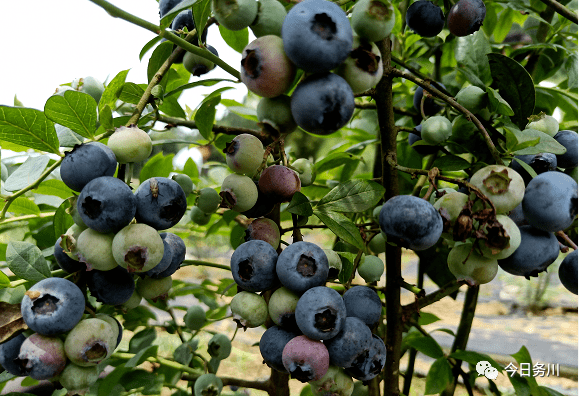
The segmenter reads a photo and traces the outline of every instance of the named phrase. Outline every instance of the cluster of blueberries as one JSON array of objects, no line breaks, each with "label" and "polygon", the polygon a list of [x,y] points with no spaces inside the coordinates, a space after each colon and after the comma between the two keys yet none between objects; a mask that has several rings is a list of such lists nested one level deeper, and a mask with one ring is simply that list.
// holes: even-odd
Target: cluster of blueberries
[{"label": "cluster of blueberries", "polygon": [[[386,349],[382,340],[371,332],[378,325],[382,312],[382,303],[376,292],[368,286],[353,286],[342,295],[334,289],[324,285],[330,277],[330,267],[325,251],[315,244],[302,241],[291,244],[278,254],[271,244],[261,240],[255,239],[241,244],[234,252],[231,258],[231,269],[234,280],[243,291],[237,294],[231,302],[232,317],[243,327],[257,327],[263,325],[269,317],[276,324],[264,331],[259,346],[264,362],[273,369],[284,372],[303,382],[311,382],[312,388],[325,386],[331,383],[343,389],[331,389],[335,392],[344,391],[353,387],[352,377],[363,381],[371,380],[383,370],[386,357]],[[262,295],[256,293],[276,289],[267,302]]]},{"label": "cluster of blueberries", "polygon": [[71,394],[81,392],[92,385],[100,377],[97,365],[109,358],[121,341],[123,329],[120,323],[113,317],[105,314],[84,317],[85,298],[79,287],[71,281],[61,278],[47,278],[33,285],[26,293],[21,304],[21,313],[24,321],[29,328],[26,333],[21,333],[0,345],[0,365],[9,373],[16,376],[27,376],[37,380],[48,380],[58,377],[59,381]]}]

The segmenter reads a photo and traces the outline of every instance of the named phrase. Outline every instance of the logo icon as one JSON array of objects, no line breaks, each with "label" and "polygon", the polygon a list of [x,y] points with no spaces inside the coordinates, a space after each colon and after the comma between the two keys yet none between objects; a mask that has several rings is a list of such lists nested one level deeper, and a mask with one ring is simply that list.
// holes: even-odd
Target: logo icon
[{"label": "logo icon", "polygon": [[480,376],[484,375],[487,378],[491,380],[495,380],[498,376],[498,370],[491,365],[490,362],[486,361],[479,361],[476,365],[476,370],[479,375]]}]

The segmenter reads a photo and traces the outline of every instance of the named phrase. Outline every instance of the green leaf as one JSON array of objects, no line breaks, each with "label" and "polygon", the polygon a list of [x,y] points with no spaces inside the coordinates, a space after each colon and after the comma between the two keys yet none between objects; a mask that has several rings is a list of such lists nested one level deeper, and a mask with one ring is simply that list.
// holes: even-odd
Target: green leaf
[{"label": "green leaf", "polygon": [[141,369],[137,369],[125,373],[119,381],[123,388],[128,391],[133,390],[139,390],[138,394],[149,395],[160,395],[162,392],[163,384],[165,376],[162,374],[154,373]]},{"label": "green leaf", "polygon": [[230,244],[234,250],[235,249],[240,245],[240,244],[244,242],[245,230],[245,228],[238,224],[237,224],[231,229],[230,238]]},{"label": "green leaf", "polygon": [[198,0],[184,0],[179,3],[166,14],[161,20],[161,24],[160,26],[162,30],[168,27],[175,16],[180,12],[184,10],[190,9]]},{"label": "green leaf", "polygon": [[[558,142],[552,137],[540,131],[531,129],[525,129],[520,134],[516,134],[519,144],[515,148],[515,155],[535,154],[547,152],[557,155],[563,154],[566,152],[566,148]],[[527,141],[535,141],[539,139],[538,144],[525,148],[518,149],[520,144],[523,144]]]},{"label": "green leaf", "polygon": [[42,181],[39,187],[35,191],[37,194],[50,195],[56,196],[65,199],[70,197],[74,195],[74,193],[65,183],[60,180],[54,179],[50,179]]},{"label": "green leaf", "polygon": [[294,195],[286,210],[291,213],[294,214],[308,217],[313,214],[313,210],[308,198],[300,192],[294,193]]},{"label": "green leaf", "polygon": [[40,155],[42,156],[28,157],[24,163],[9,176],[4,185],[4,188],[8,191],[18,191],[28,186],[36,181],[41,176],[49,162],[50,159],[48,155]]},{"label": "green leaf", "polygon": [[145,54],[159,42],[161,41],[162,37],[158,36],[155,36],[155,37],[145,44],[141,50],[139,54],[139,59],[141,62]]},{"label": "green leaf", "polygon": [[350,219],[343,214],[331,211],[327,211],[316,208],[313,213],[338,237],[346,242],[351,244],[360,249],[364,249],[364,244],[358,228]]},{"label": "green leaf", "polygon": [[196,164],[192,158],[188,158],[185,164],[183,169],[183,173],[187,175],[191,178],[193,182],[197,181],[199,178],[199,172]]},{"label": "green leaf", "polygon": [[20,285],[14,288],[8,288],[0,289],[0,301],[5,302],[9,304],[17,304],[21,302],[26,292],[26,289],[24,285]]},{"label": "green leaf", "polygon": [[174,117],[187,119],[187,115],[179,103],[176,96],[170,97],[163,97],[163,103],[158,107],[162,112],[168,115]]},{"label": "green leaf", "polygon": [[500,95],[497,91],[489,87],[486,87],[487,95],[489,99],[489,105],[488,107],[491,112],[498,113],[502,115],[510,116],[514,116],[514,111],[510,106]]},{"label": "green leaf", "polygon": [[525,162],[518,158],[514,157],[513,160],[514,161],[518,162],[520,166],[522,166],[531,176],[533,178],[537,176],[537,174],[533,168]]},{"label": "green leaf", "polygon": [[420,312],[419,317],[418,324],[421,326],[426,326],[426,325],[434,323],[440,320],[440,318],[433,314],[426,312]]},{"label": "green leaf", "polygon": [[114,128],[113,123],[113,119],[112,110],[110,106],[106,104],[99,114],[99,122],[101,126],[108,130],[112,130]]},{"label": "green leaf", "polygon": [[157,338],[155,328],[147,328],[134,334],[129,343],[129,352],[135,354],[140,351],[150,349],[152,342]]},{"label": "green leaf", "polygon": [[198,129],[200,133],[205,139],[209,140],[215,120],[216,109],[215,108],[219,103],[221,99],[221,95],[219,95],[208,100],[207,99],[202,102],[199,108],[195,113],[194,120]]},{"label": "green leaf", "polygon": [[442,349],[438,343],[432,337],[428,336],[422,336],[420,337],[412,338],[407,341],[408,344],[420,352],[432,358],[436,359],[440,358],[444,356]]},{"label": "green leaf", "polygon": [[212,9],[210,0],[203,0],[199,1],[196,1],[192,8],[192,11],[196,28],[198,33],[198,37],[202,37],[200,33],[204,31],[208,20],[211,15]]},{"label": "green leaf", "polygon": [[119,99],[125,102],[133,104],[138,104],[142,96],[145,94],[145,90],[137,84],[130,82],[124,84],[119,96]]},{"label": "green leaf", "polygon": [[507,375],[515,391],[516,396],[536,396],[531,393],[531,388],[526,378],[522,377],[518,374],[512,375]]},{"label": "green leaf", "polygon": [[23,279],[36,282],[42,280],[51,276],[49,267],[39,248],[32,243],[19,241],[12,241],[8,243],[6,253],[6,260],[9,268],[14,274]]},{"label": "green leaf", "polygon": [[507,6],[497,19],[497,23],[494,27],[493,32],[494,42],[501,43],[505,39],[511,29],[513,25],[513,19],[515,11]]},{"label": "green leaf", "polygon": [[131,370],[128,368],[126,368],[124,364],[118,366],[111,372],[101,381],[99,381],[99,384],[97,396],[116,396],[122,394],[120,393],[126,390],[118,383],[123,375]]},{"label": "green leaf", "polygon": [[519,365],[519,370],[522,370],[522,365],[524,364],[528,367],[530,375],[525,377],[530,388],[532,396],[542,396],[543,392],[540,390],[535,377],[532,375],[533,365],[531,357],[529,352],[525,346],[523,345],[517,353],[510,355],[516,360]]},{"label": "green leaf", "polygon": [[116,102],[124,84],[127,75],[130,70],[125,70],[118,73],[109,83],[106,87],[102,95],[98,105],[99,113],[103,110],[107,104],[111,109],[116,109]]},{"label": "green leaf", "polygon": [[88,138],[93,138],[96,127],[97,115],[97,103],[91,96],[85,93],[70,90],[64,92],[64,96],[58,95],[53,95],[45,102],[44,113],[49,119],[68,128],[82,136]]},{"label": "green leaf", "polygon": [[34,202],[29,199],[22,196],[15,199],[11,204],[8,211],[17,214],[40,214],[40,210],[38,206]]},{"label": "green leaf", "polygon": [[441,357],[436,360],[431,366],[427,375],[426,379],[425,394],[436,394],[442,392],[453,379],[452,369],[449,363],[445,357]]},{"label": "green leaf", "polygon": [[464,159],[458,156],[448,154],[444,156],[438,158],[434,161],[433,166],[438,168],[443,171],[456,171],[466,169],[470,167],[471,163]]},{"label": "green leaf", "polygon": [[0,288],[5,288],[10,286],[10,281],[8,277],[8,276],[5,275],[4,272],[0,271]]},{"label": "green leaf", "polygon": [[465,72],[469,75],[476,76],[476,80],[470,82],[478,86],[482,89],[491,81],[491,71],[489,68],[489,62],[485,55],[493,52],[487,38],[481,29],[474,34],[457,38],[455,46],[455,57],[457,61],[461,66],[460,70]]},{"label": "green leaf", "polygon": [[153,345],[146,348],[142,349],[138,352],[130,359],[126,362],[125,367],[132,368],[137,366],[144,362],[148,357],[156,357],[157,355],[158,345]]},{"label": "green leaf", "polygon": [[[165,41],[156,47],[152,54],[148,64],[147,71],[148,82],[150,83],[155,75],[163,64],[171,54],[173,50],[173,43],[169,41]],[[161,81],[161,85],[162,84],[164,88],[168,77],[165,75]]]},{"label": "green leaf", "polygon": [[60,147],[73,147],[78,144],[81,144],[85,139],[85,138],[74,132],[70,129],[59,124],[55,124],[55,128]]},{"label": "green leaf", "polygon": [[53,220],[54,236],[59,237],[67,231],[74,223],[73,219],[71,215],[67,213],[67,209],[71,207],[71,202],[68,200],[64,200],[55,213]]},{"label": "green leaf", "polygon": [[43,112],[35,109],[25,108],[18,107],[18,108],[0,105],[0,139],[8,142],[15,143],[19,145],[41,151],[59,154],[59,144],[54,125],[46,116]]},{"label": "green leaf", "polygon": [[249,33],[247,28],[241,30],[235,31],[229,30],[219,24],[219,29],[221,36],[226,43],[233,49],[237,52],[242,53],[244,48],[248,45],[249,41]]},{"label": "green leaf", "polygon": [[524,128],[527,123],[527,118],[534,113],[535,101],[535,92],[533,79],[521,64],[514,60],[506,56],[496,53],[487,54],[494,84],[499,91],[502,97],[508,102],[515,114],[510,119],[520,128]]},{"label": "green leaf", "polygon": [[566,72],[568,76],[568,82],[567,84],[569,89],[577,90],[578,86],[578,57],[576,53],[569,56],[566,60],[564,66]]},{"label": "green leaf", "polygon": [[182,85],[169,92],[165,94],[164,98],[166,98],[187,89],[196,87],[201,86],[212,86],[218,83],[223,82],[230,82],[235,83],[235,80],[223,79],[205,79],[207,80],[202,80]]},{"label": "green leaf", "polygon": [[316,207],[317,210],[339,212],[356,213],[365,211],[376,206],[380,199],[384,196],[385,190],[381,185],[375,182],[366,180],[361,180],[357,179],[348,181],[339,185],[333,189],[321,199]]},{"label": "green leaf", "polygon": [[541,386],[539,387],[543,393],[544,394],[548,396],[566,396],[561,393],[553,389],[547,387]]},{"label": "green leaf", "polygon": [[503,367],[499,364],[493,359],[489,356],[478,352],[470,351],[457,350],[449,355],[448,358],[453,358],[464,361],[474,366],[479,362],[484,361],[488,361],[491,365],[493,367],[499,371],[497,372],[503,372]]},{"label": "green leaf", "polygon": [[141,183],[148,179],[152,177],[168,177],[173,170],[173,166],[172,162],[173,160],[174,154],[171,154],[164,156],[162,151],[158,153],[147,161],[140,173],[139,178]]},{"label": "green leaf", "polygon": [[350,160],[355,159],[359,159],[361,158],[351,153],[343,152],[335,152],[328,155],[324,158],[320,160],[316,161],[314,167],[317,174],[319,174],[328,170],[336,168],[345,164]]},{"label": "green leaf", "polygon": [[342,264],[342,268],[339,274],[339,279],[340,283],[345,284],[351,277],[354,265],[353,265],[356,255],[356,254],[348,252],[337,252],[340,257]]}]

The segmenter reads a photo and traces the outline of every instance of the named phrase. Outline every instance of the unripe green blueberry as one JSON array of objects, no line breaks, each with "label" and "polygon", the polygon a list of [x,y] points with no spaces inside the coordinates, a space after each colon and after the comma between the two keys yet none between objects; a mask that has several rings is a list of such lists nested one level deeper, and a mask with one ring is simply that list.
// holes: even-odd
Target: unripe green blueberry
[{"label": "unripe green blueberry", "polygon": [[379,41],[390,35],[396,21],[395,16],[395,12],[391,3],[385,1],[375,0],[362,0],[357,2],[352,13],[351,21],[352,27],[357,35],[371,42]]},{"label": "unripe green blueberry", "polygon": [[253,220],[250,224],[246,230],[245,237],[245,241],[254,240],[262,240],[269,243],[276,250],[279,246],[281,237],[279,227],[273,220],[266,218],[261,217]]},{"label": "unripe green blueberry", "polygon": [[[291,98],[286,95],[280,95],[272,98],[265,97],[260,100],[257,107],[257,117],[260,123],[260,125],[275,134],[280,134],[292,132],[297,128],[297,124],[291,112]],[[274,2],[278,0],[270,0]]]},{"label": "unripe green blueberry", "polygon": [[223,386],[222,380],[214,374],[210,373],[202,374],[195,382],[194,387],[194,396],[220,396]]},{"label": "unripe green blueberry", "polygon": [[80,228],[84,229],[88,228],[82,219],[78,210],[77,204],[78,198],[78,196],[74,196],[67,199],[69,200],[71,206],[65,211],[68,213],[72,216],[74,223],[80,227]]},{"label": "unripe green blueberry", "polygon": [[237,31],[248,27],[256,18],[258,11],[258,3],[254,0],[212,0],[212,7],[214,15],[219,24],[229,30]]},{"label": "unripe green blueberry", "polygon": [[226,359],[230,355],[232,346],[230,339],[226,335],[221,333],[217,333],[209,340],[208,345],[208,353],[213,357],[220,360]]},{"label": "unripe green blueberry", "polygon": [[78,261],[78,254],[77,242],[78,238],[82,232],[86,229],[74,223],[66,232],[66,233],[61,235],[61,241],[60,245],[64,252],[71,258]]},{"label": "unripe green blueberry", "polygon": [[490,227],[486,226],[483,230],[488,237],[488,241],[478,240],[481,253],[484,257],[497,260],[507,258],[520,246],[521,240],[521,235],[520,230],[513,220],[509,217],[505,215],[497,215],[496,218],[497,222],[501,224],[505,232],[501,233],[498,227]]},{"label": "unripe green blueberry", "polygon": [[205,225],[209,223],[211,217],[211,213],[206,213],[202,210],[196,206],[193,206],[191,210],[190,217],[192,222],[198,225]]},{"label": "unripe green blueberry", "polygon": [[384,253],[386,248],[386,238],[382,232],[377,234],[372,238],[368,244],[369,249],[374,253],[377,254]]},{"label": "unripe green blueberry", "polygon": [[78,91],[89,94],[96,102],[98,104],[103,93],[105,88],[103,83],[97,79],[91,76],[88,76],[83,78],[74,79],[71,84],[71,88]]},{"label": "unripe green blueberry", "polygon": [[124,313],[125,313],[139,306],[142,300],[142,296],[138,295],[140,294],[135,289],[129,300],[119,306]]},{"label": "unripe green blueberry", "polygon": [[373,209],[372,215],[373,219],[377,222],[379,222],[379,215],[383,205],[379,205]]},{"label": "unripe green blueberry", "polygon": [[145,299],[150,299],[154,301],[158,299],[166,299],[167,295],[170,290],[172,286],[172,280],[171,276],[156,279],[147,276],[144,278],[140,278],[137,280],[136,287],[137,292]]},{"label": "unripe green blueberry", "polygon": [[374,282],[379,281],[385,269],[384,263],[379,257],[370,255],[366,255],[363,259],[359,264],[357,270],[359,275],[367,282]]},{"label": "unripe green blueberry", "polygon": [[268,35],[275,35],[281,37],[281,30],[283,22],[287,13],[284,6],[277,0],[258,0],[258,12],[256,17],[250,26],[251,29],[256,37],[260,37]]},{"label": "unripe green blueberry", "polygon": [[295,322],[295,312],[300,295],[296,294],[283,286],[272,293],[268,306],[269,316],[275,324],[284,328],[291,328],[297,326]]},{"label": "unripe green blueberry", "polygon": [[85,263],[88,270],[96,269],[102,271],[107,271],[117,267],[117,263],[113,255],[112,248],[112,244],[115,234],[111,233],[107,234],[103,234],[89,228],[87,228],[79,235],[76,246],[77,246],[78,253],[77,253],[79,261]]},{"label": "unripe green blueberry", "polygon": [[311,386],[312,393],[316,396],[350,396],[354,389],[354,382],[352,378],[343,371],[345,370],[337,366],[330,365],[325,375],[318,380],[312,381],[309,382]]},{"label": "unripe green blueberry", "polygon": [[312,161],[308,159],[304,158],[299,158],[291,164],[292,168],[297,172],[301,183],[301,186],[304,187],[311,185],[315,181],[316,175],[315,167]]},{"label": "unripe green blueberry", "polygon": [[67,335],[64,344],[65,352],[68,358],[75,364],[84,367],[94,366],[111,356],[116,345],[116,340],[112,326],[108,323],[100,319],[94,318],[89,318],[80,321]]},{"label": "unripe green blueberry", "polygon": [[537,116],[533,116],[529,117],[530,122],[527,125],[525,129],[532,129],[537,130],[543,132],[552,137],[553,137],[558,133],[559,129],[559,123],[556,118],[552,117],[552,116],[542,113]]},{"label": "unripe green blueberry", "polygon": [[214,213],[219,207],[221,202],[221,198],[216,190],[208,187],[209,188],[204,188],[200,191],[195,204],[197,207],[205,213],[208,214]]},{"label": "unripe green blueberry", "polygon": [[[207,73],[215,68],[215,64],[211,61],[202,56],[187,51],[183,57],[183,65],[192,75],[196,76],[200,76]],[[217,50],[214,47],[207,45],[207,50],[218,56]]]},{"label": "unripe green blueberry", "polygon": [[462,210],[467,203],[469,198],[466,194],[459,192],[454,192],[450,193],[447,193],[436,201],[433,206],[442,216],[444,223],[444,231],[442,236],[448,239],[452,239],[453,228]]},{"label": "unripe green blueberry", "polygon": [[84,394],[88,388],[98,380],[99,376],[98,366],[81,367],[71,362],[69,362],[60,375],[58,379],[60,383],[68,392],[68,394]]},{"label": "unripe green blueberry", "polygon": [[352,89],[353,93],[356,94],[366,91],[375,86],[381,79],[383,72],[383,64],[380,52],[376,44],[362,40],[358,36],[354,36],[353,44],[353,48],[348,57],[336,68],[334,72],[344,78],[348,83]]},{"label": "unripe green blueberry", "polygon": [[455,100],[461,105],[473,113],[477,113],[487,106],[488,100],[487,93],[480,88],[476,86],[471,85],[461,89],[456,95]]},{"label": "unripe green blueberry", "polygon": [[[456,190],[452,188],[446,187],[444,188],[438,188],[438,192],[441,194],[437,194],[436,190],[433,191],[429,198],[429,202],[433,205],[442,197],[440,196],[442,193],[442,196],[452,193],[456,192]],[[425,195],[427,190],[428,190],[429,186],[424,186],[422,190],[421,191],[420,196],[422,197]]]},{"label": "unripe green blueberry", "polygon": [[221,187],[221,191],[219,194],[222,198],[222,206],[232,209],[238,212],[244,212],[252,208],[257,201],[258,195],[257,187],[250,177],[236,174],[231,174],[226,177],[223,182]]},{"label": "unripe green blueberry", "polygon": [[190,195],[191,193],[195,188],[195,186],[192,180],[188,175],[184,174],[174,174],[171,178],[180,185],[184,192],[186,196]]},{"label": "unripe green blueberry", "polygon": [[148,158],[152,151],[152,142],[150,136],[145,132],[135,126],[130,126],[128,127],[122,126],[115,131],[109,138],[107,145],[114,153],[118,162],[122,164],[138,162],[142,161]]},{"label": "unripe green blueberry", "polygon": [[455,245],[449,253],[447,260],[450,272],[459,280],[466,280],[471,285],[478,285],[490,282],[496,275],[498,271],[498,261],[495,259],[490,259],[482,256],[472,249],[472,244],[464,243],[466,244]]},{"label": "unripe green blueberry", "polygon": [[422,140],[430,145],[438,145],[443,143],[448,140],[452,133],[452,124],[446,117],[442,116],[432,116],[426,120],[421,123],[422,127],[421,134]]},{"label": "unripe green blueberry", "polygon": [[340,256],[336,251],[329,249],[323,249],[326,256],[328,260],[329,268],[328,278],[326,278],[330,280],[337,279],[342,269],[342,262]]},{"label": "unripe green blueberry", "polygon": [[522,202],[525,190],[525,184],[523,179],[514,169],[501,165],[489,165],[476,172],[471,178],[470,183],[481,190],[495,206],[497,213],[506,213],[512,210]]},{"label": "unripe green blueberry", "polygon": [[186,313],[184,317],[184,321],[187,328],[192,331],[196,331],[202,328],[206,322],[206,314],[202,307],[198,305],[193,305],[188,308]]},{"label": "unripe green blueberry", "polygon": [[226,148],[222,151],[226,154],[226,160],[227,164],[232,171],[238,174],[252,176],[257,170],[262,163],[265,150],[261,141],[255,136],[248,134],[240,134],[227,144]]},{"label": "unripe green blueberry", "polygon": [[258,327],[264,324],[268,317],[268,306],[263,296],[254,293],[243,291],[234,296],[230,304],[231,311],[233,315],[233,320],[241,327],[245,329]]},{"label": "unripe green blueberry", "polygon": [[130,224],[119,231],[114,238],[112,244],[113,255],[118,265],[126,269],[130,272],[145,272],[155,267],[161,260],[163,256],[164,250],[163,240],[156,230],[148,225],[147,224]]}]

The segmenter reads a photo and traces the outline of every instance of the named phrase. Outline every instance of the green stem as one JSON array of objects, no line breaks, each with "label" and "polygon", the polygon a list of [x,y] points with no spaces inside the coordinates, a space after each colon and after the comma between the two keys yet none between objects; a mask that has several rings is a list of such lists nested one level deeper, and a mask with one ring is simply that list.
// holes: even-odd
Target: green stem
[{"label": "green stem", "polygon": [[[195,379],[205,373],[199,369],[194,369],[174,361],[159,357],[152,357],[152,356],[145,359],[145,360],[153,363],[157,363],[167,367],[179,370],[192,375]],[[129,360],[133,358],[136,354],[121,352],[113,352],[112,357],[123,360]]]},{"label": "green stem", "polygon": [[240,76],[239,72],[214,54],[207,50],[194,45],[166,30],[161,30],[159,26],[150,22],[139,18],[119,8],[104,0],[89,0],[98,5],[113,17],[117,17],[141,27],[154,33],[172,42],[182,48],[197,55],[209,60],[219,66],[234,77],[239,80]]},{"label": "green stem", "polygon": [[555,0],[541,0],[543,3],[552,8],[558,13],[567,19],[576,24],[578,24],[578,15],[567,8]]},{"label": "green stem", "polygon": [[197,260],[193,260],[185,259],[181,265],[181,267],[190,266],[203,266],[221,269],[229,271],[231,271],[231,269],[229,266],[220,264],[203,261]]},{"label": "green stem", "polygon": [[45,212],[45,213],[26,215],[15,217],[7,218],[1,221],[0,222],[1,224],[5,224],[13,222],[23,221],[38,218],[43,218],[55,216],[56,212]]},{"label": "green stem", "polygon": [[[57,270],[51,271],[51,276],[49,277],[64,277],[68,275],[70,275],[65,271],[61,269]],[[21,285],[25,284],[30,281],[26,279],[19,279],[11,282],[9,287],[12,288],[16,287],[20,285]]]},{"label": "green stem", "polygon": [[[246,128],[234,127],[215,125],[214,123],[212,130],[217,133],[221,133],[229,135],[238,135],[244,133],[252,135],[264,140],[270,136],[265,133],[261,131]],[[187,127],[191,129],[198,129],[197,125],[195,121],[186,120],[181,118],[170,117],[164,116],[160,116],[157,120],[165,123],[170,125],[183,126]]]},{"label": "green stem", "polygon": [[24,188],[18,191],[17,192],[6,197],[6,202],[0,213],[0,224],[3,220],[9,207],[14,200],[24,194],[28,191],[38,188],[41,182],[53,172],[62,162],[63,158],[60,158],[51,166],[44,171],[36,181]]},{"label": "green stem", "polygon": [[402,307],[403,311],[405,315],[418,311],[422,308],[432,304],[453,293],[461,287],[465,282],[452,281],[438,290],[423,297],[419,298],[414,302],[406,305]]}]

